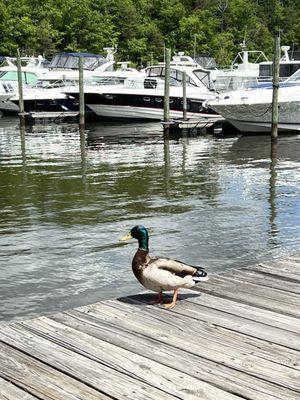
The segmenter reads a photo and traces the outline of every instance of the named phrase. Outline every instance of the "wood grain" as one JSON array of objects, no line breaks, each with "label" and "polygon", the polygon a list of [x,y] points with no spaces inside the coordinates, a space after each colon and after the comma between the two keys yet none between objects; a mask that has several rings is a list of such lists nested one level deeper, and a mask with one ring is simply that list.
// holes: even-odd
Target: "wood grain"
[{"label": "wood grain", "polygon": [[0,400],[179,400],[296,400],[300,398],[300,257],[290,257],[286,259],[228,271],[223,274],[211,276],[210,280],[197,286],[194,291],[180,290],[180,300],[174,309],[168,311],[162,307],[149,305],[154,296],[148,292],[119,299],[108,300],[66,311],[50,316],[0,326]]}]

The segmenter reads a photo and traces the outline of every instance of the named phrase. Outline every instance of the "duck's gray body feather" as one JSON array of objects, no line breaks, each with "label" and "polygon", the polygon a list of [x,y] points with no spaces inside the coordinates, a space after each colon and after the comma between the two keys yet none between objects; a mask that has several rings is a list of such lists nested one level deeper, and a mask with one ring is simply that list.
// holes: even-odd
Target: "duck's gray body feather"
[{"label": "duck's gray body feather", "polygon": [[197,268],[186,264],[179,261],[170,259],[165,257],[150,257],[147,250],[138,249],[133,259],[132,266],[133,271],[136,277],[145,288],[158,292],[173,290],[183,287],[184,288],[190,288],[194,286],[195,282],[192,276],[197,273]]}]

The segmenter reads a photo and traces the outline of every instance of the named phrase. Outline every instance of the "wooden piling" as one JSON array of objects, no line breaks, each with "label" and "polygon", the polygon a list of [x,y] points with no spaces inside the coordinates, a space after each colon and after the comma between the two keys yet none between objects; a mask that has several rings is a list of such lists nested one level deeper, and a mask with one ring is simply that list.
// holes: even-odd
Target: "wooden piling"
[{"label": "wooden piling", "polygon": [[171,51],[169,48],[165,48],[165,75],[164,96],[164,132],[169,131],[170,125],[170,104],[169,100],[170,96],[170,65]]},{"label": "wooden piling", "polygon": [[83,57],[80,57],[79,60],[79,123],[80,127],[84,126],[85,122],[85,110],[84,93],[83,74]]},{"label": "wooden piling", "polygon": [[22,72],[21,61],[19,49],[17,51],[17,73],[18,81],[19,101],[19,115],[22,123],[24,120],[24,106],[23,91]]},{"label": "wooden piling", "polygon": [[272,140],[276,140],[278,136],[278,117],[279,119],[278,110],[278,101],[279,79],[280,57],[280,33],[278,29],[278,32],[275,37],[274,46],[273,72],[273,85],[272,108],[272,115],[271,136]]}]

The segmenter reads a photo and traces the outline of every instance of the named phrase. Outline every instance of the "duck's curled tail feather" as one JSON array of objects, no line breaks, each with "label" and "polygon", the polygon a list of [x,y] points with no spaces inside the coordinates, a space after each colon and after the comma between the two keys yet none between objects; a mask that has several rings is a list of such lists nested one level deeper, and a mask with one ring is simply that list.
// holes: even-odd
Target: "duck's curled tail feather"
[{"label": "duck's curled tail feather", "polygon": [[197,266],[193,267],[197,269],[197,271],[192,277],[195,283],[200,282],[206,281],[210,278],[209,277],[207,273],[203,267],[195,267]]}]

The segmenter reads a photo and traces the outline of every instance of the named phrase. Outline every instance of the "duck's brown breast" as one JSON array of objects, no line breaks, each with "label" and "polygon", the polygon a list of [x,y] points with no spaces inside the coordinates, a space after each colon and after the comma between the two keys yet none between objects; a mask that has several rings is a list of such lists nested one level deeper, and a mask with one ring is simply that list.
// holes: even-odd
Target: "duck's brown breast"
[{"label": "duck's brown breast", "polygon": [[141,284],[143,280],[142,278],[143,270],[147,267],[148,259],[148,251],[142,249],[138,249],[132,261],[132,269],[135,276]]}]

